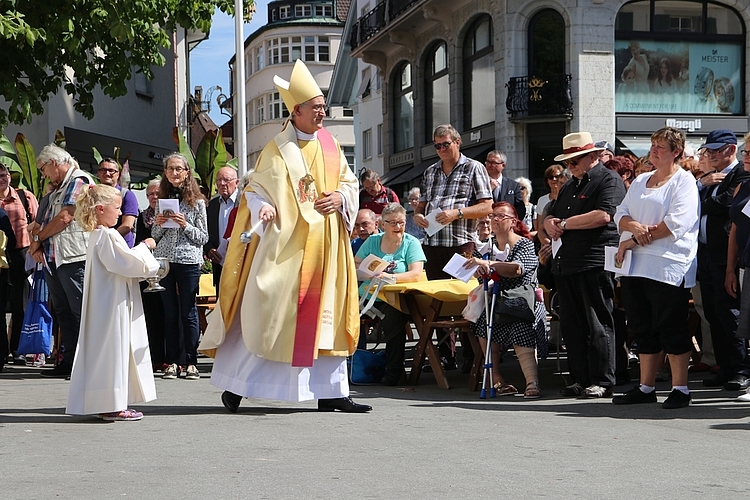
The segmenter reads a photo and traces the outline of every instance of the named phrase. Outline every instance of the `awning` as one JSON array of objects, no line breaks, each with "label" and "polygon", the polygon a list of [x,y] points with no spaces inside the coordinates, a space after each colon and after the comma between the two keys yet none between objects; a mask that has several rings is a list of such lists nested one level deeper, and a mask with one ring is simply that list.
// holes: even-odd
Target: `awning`
[{"label": "awning", "polygon": [[369,71],[367,75],[367,76],[361,80],[360,86],[357,91],[356,96],[358,98],[363,96],[366,92],[369,93],[370,87],[371,77],[370,79]]},{"label": "awning", "polygon": [[390,170],[382,176],[380,178],[380,182],[383,184],[391,183],[393,179],[401,175],[412,167],[406,166],[404,167],[396,168]]},{"label": "awning", "polygon": [[[651,136],[617,136],[617,140],[620,144],[617,145],[620,150],[630,151],[633,154],[640,158],[649,152],[651,145]],[[688,136],[685,144],[693,148],[696,152],[705,141],[705,137]]]}]

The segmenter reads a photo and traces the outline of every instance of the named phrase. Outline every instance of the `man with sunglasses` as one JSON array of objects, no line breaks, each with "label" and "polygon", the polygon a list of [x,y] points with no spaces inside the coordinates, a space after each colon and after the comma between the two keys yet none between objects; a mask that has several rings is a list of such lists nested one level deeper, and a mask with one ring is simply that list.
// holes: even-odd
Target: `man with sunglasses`
[{"label": "man with sunglasses", "polygon": [[97,173],[100,183],[114,187],[121,191],[122,197],[121,214],[115,228],[123,237],[130,248],[134,247],[135,239],[135,228],[136,220],[139,214],[139,209],[138,202],[134,193],[128,189],[123,189],[118,183],[120,176],[120,167],[116,160],[109,158],[103,158],[99,164]]},{"label": "man with sunglasses", "polygon": [[[445,226],[431,236],[426,236],[423,242],[423,250],[426,257],[425,270],[429,280],[451,278],[442,269],[455,253],[470,256],[475,246],[473,220],[487,215],[492,212],[492,193],[489,176],[481,163],[460,153],[461,137],[457,130],[449,124],[437,126],[433,135],[435,148],[439,157],[436,163],[427,168],[422,179],[419,203],[415,209],[414,221],[418,226],[426,229],[429,225],[426,216],[433,212],[438,212],[434,220]],[[451,342],[442,344],[438,347],[446,369],[457,369],[454,350],[455,337],[451,336]]]},{"label": "man with sunglasses", "polygon": [[701,200],[701,216],[699,229],[698,262],[699,281],[705,316],[710,325],[711,336],[717,364],[722,368],[715,377],[702,381],[706,387],[723,387],[727,390],[743,390],[750,387],[750,370],[748,363],[746,340],[736,337],[739,318],[739,299],[727,294],[724,284],[727,268],[727,257],[729,218],[729,210],[737,185],[750,178],[750,173],[744,170],[742,162],[736,161],[737,138],[731,130],[718,129],[711,131],[699,151],[722,179],[718,184],[703,186],[703,178],[698,181]]},{"label": "man with sunglasses", "polygon": [[550,238],[562,243],[553,258],[551,265],[557,287],[560,306],[560,327],[567,347],[569,370],[574,383],[560,391],[563,396],[586,398],[611,397],[615,381],[615,339],[613,313],[614,274],[604,270],[604,246],[618,246],[619,237],[613,217],[626,192],[622,179],[617,173],[604,167],[598,156],[603,147],[596,147],[589,132],[567,134],[563,139],[563,154],[554,157],[555,162],[565,162],[574,177],[561,188],[556,200],[550,202],[543,227]]}]

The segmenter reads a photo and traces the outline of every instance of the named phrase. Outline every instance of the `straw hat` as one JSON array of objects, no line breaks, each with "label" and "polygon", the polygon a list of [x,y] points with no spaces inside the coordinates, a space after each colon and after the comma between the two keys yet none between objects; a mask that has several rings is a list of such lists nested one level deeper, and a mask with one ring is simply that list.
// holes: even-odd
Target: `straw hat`
[{"label": "straw hat", "polygon": [[303,103],[311,99],[319,96],[323,96],[323,93],[316,82],[313,76],[303,62],[298,59],[295,63],[289,81],[286,81],[278,76],[274,76],[273,81],[289,113],[293,114],[295,105]]},{"label": "straw hat", "polygon": [[590,133],[586,132],[570,133],[563,137],[563,154],[559,155],[554,158],[555,162],[563,161],[573,157],[584,155],[596,151],[600,151],[606,149],[603,147],[596,147]]}]

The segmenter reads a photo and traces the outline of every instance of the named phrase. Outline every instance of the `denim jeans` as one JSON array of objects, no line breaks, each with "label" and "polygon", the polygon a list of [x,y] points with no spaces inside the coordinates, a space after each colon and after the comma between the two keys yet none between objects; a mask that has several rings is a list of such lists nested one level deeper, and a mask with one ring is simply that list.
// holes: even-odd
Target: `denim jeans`
[{"label": "denim jeans", "polygon": [[161,293],[165,319],[164,332],[166,348],[166,357],[165,362],[171,364],[180,362],[180,353],[184,346],[186,365],[196,365],[197,349],[200,334],[196,300],[201,272],[199,264],[182,264],[170,263],[170,269],[168,274],[159,281],[166,290]]}]

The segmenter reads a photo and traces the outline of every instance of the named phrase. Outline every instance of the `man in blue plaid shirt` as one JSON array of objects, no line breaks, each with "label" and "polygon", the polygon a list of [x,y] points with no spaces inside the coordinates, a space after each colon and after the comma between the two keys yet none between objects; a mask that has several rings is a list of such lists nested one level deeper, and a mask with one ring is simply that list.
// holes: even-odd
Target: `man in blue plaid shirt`
[{"label": "man in blue plaid shirt", "polygon": [[[423,248],[426,258],[425,269],[428,279],[444,279],[451,278],[442,269],[455,253],[461,254],[468,257],[472,254],[475,244],[473,219],[477,219],[492,213],[492,193],[489,176],[483,164],[460,153],[461,137],[457,130],[449,124],[437,126],[433,134],[434,144],[440,160],[425,171],[421,185],[421,194],[418,205],[415,210],[414,221],[420,227],[427,228],[429,223],[426,217],[438,210],[435,221],[445,226],[431,236],[426,236],[423,243]],[[452,342],[448,345],[442,344],[440,348],[441,356],[445,358],[444,363],[448,369],[457,367]]]}]

